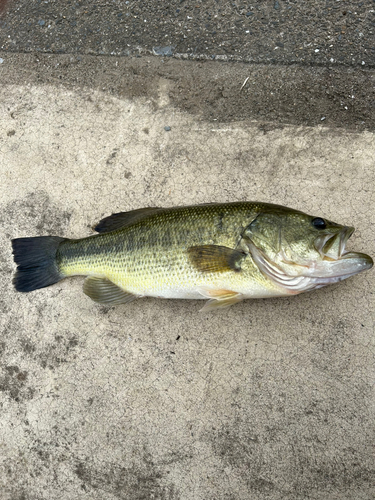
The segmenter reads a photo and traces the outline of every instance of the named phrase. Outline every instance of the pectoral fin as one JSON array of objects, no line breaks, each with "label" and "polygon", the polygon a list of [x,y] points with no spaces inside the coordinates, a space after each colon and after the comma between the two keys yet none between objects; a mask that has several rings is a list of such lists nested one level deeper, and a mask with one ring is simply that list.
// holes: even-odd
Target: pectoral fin
[{"label": "pectoral fin", "polygon": [[235,304],[243,300],[243,295],[239,293],[229,290],[221,289],[217,290],[213,290],[205,288],[202,288],[198,291],[205,297],[209,298],[209,299],[201,310],[201,312],[206,312],[225,308]]},{"label": "pectoral fin", "polygon": [[205,245],[201,246],[196,246],[188,248],[188,254],[191,262],[195,268],[202,272],[225,272],[232,271],[239,272],[241,269],[241,263],[246,254],[243,252],[222,246],[210,245]]},{"label": "pectoral fin", "polygon": [[125,291],[106,278],[88,277],[85,281],[83,287],[83,292],[96,302],[109,305],[116,305],[131,302],[139,297]]}]

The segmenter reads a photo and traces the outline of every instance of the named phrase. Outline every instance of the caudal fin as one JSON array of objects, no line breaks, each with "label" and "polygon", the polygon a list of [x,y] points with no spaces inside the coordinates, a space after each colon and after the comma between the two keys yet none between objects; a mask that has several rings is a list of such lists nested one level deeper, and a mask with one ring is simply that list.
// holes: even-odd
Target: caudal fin
[{"label": "caudal fin", "polygon": [[54,284],[64,277],[60,272],[56,260],[56,256],[57,250],[60,244],[65,238],[46,236],[44,237],[34,237],[13,239],[12,242],[14,260],[18,267],[14,278],[13,283],[17,291],[24,292],[28,292]]}]

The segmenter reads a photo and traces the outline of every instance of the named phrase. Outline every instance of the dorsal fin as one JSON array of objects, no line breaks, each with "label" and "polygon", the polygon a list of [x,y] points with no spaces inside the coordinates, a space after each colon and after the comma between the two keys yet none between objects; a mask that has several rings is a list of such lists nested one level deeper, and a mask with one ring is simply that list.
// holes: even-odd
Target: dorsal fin
[{"label": "dorsal fin", "polygon": [[148,217],[153,214],[163,209],[156,207],[147,207],[126,212],[122,212],[113,214],[101,220],[94,228],[95,232],[101,233],[110,232],[130,225]]}]

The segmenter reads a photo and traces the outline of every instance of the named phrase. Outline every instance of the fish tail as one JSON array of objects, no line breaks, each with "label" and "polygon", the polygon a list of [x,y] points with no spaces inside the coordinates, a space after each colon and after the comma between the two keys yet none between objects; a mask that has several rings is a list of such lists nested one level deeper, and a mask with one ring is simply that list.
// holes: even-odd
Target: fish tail
[{"label": "fish tail", "polygon": [[33,237],[12,239],[12,244],[14,260],[17,265],[17,270],[13,280],[14,285],[16,290],[22,292],[28,292],[54,284],[66,276],[59,270],[57,259],[57,252],[60,244],[65,238],[50,236],[44,236],[42,237]]}]

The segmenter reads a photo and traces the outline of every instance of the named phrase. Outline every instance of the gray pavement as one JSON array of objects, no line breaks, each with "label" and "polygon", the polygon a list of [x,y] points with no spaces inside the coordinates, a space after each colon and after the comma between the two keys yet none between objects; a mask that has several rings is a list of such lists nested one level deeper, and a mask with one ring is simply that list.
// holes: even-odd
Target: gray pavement
[{"label": "gray pavement", "polygon": [[93,0],[60,1],[14,0],[9,13],[1,26],[0,48],[12,51],[38,51],[54,53],[73,53],[127,55],[150,53],[162,54],[185,58],[284,64],[366,66],[375,67],[375,2],[371,0],[350,2],[343,0],[311,0],[307,1],[285,0],[254,0],[250,2],[218,0],[197,1],[181,0],[157,1],[119,0],[115,1]]},{"label": "gray pavement", "polygon": [[[374,71],[359,63],[364,54],[362,42],[372,28],[370,1],[357,4],[364,35],[351,41],[356,60],[345,59],[339,64],[323,61],[322,65],[287,64],[281,60],[267,65],[267,50],[259,50],[259,64],[247,64],[235,50],[230,53],[238,62],[180,60],[152,55],[152,45],[177,45],[173,28],[179,20],[175,8],[187,14],[209,9],[210,2],[91,2],[13,2],[0,30],[3,48],[0,58],[0,164],[2,187],[0,198],[0,288],[0,500],[251,500],[369,500],[375,497],[375,403],[375,301],[372,270],[337,285],[292,298],[248,301],[216,314],[199,314],[202,302],[146,299],[118,307],[98,306],[82,293],[82,278],[67,279],[51,287],[27,295],[14,292],[11,282],[13,271],[10,238],[51,234],[75,238],[92,234],[91,227],[106,214],[148,206],[170,206],[214,201],[257,200],[279,203],[356,227],[348,247],[375,256],[374,223],[375,196]],[[115,20],[146,7],[170,38],[155,35],[153,40],[139,35],[140,57],[133,57],[137,39],[114,34]],[[310,12],[320,27],[317,3],[255,2],[245,8],[269,13],[256,40],[262,48],[275,20],[286,20],[287,11]],[[325,2],[327,24],[344,6],[349,16],[349,2]],[[246,6],[218,2],[214,4],[232,16]],[[77,45],[77,34],[95,26],[98,31]],[[47,28],[56,12],[70,25],[61,37],[64,20]],[[109,56],[116,37],[121,55]],[[172,53],[189,53],[183,44]],[[203,26],[197,20],[194,38]],[[49,28],[51,48],[45,47]],[[163,19],[160,9],[170,7]],[[297,18],[290,18],[289,31]]]}]

